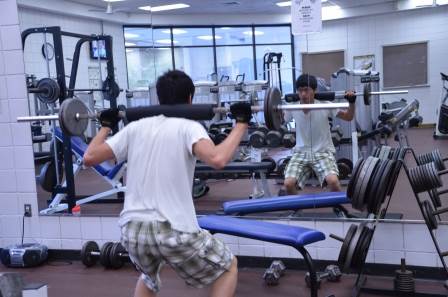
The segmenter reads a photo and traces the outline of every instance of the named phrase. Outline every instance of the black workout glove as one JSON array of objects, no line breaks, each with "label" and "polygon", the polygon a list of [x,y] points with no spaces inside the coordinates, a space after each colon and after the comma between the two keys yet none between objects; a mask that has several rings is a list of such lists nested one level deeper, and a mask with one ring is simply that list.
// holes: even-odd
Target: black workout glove
[{"label": "black workout glove", "polygon": [[350,103],[355,103],[356,101],[357,96],[356,96],[355,92],[350,91],[345,93],[344,98]]},{"label": "black workout glove", "polygon": [[247,102],[239,102],[232,104],[230,107],[230,111],[232,115],[232,116],[236,121],[238,123],[244,123],[248,124],[250,121],[252,117],[251,105]]},{"label": "black workout glove", "polygon": [[109,108],[111,109],[106,109],[100,112],[99,119],[99,121],[102,127],[107,127],[112,129],[117,125],[120,120],[119,115],[119,110],[116,108]]}]

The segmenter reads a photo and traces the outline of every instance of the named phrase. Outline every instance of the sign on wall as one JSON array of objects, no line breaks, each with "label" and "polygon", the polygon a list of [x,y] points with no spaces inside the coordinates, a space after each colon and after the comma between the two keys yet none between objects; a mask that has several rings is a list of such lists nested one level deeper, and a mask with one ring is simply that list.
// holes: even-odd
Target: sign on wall
[{"label": "sign on wall", "polygon": [[321,0],[292,0],[291,5],[291,14],[292,34],[297,35],[315,32],[320,32],[322,29],[322,13]]},{"label": "sign on wall", "polygon": [[375,70],[375,56],[373,55],[364,55],[362,56],[354,56],[353,59],[353,65],[354,69],[358,70],[362,70],[371,71]]}]

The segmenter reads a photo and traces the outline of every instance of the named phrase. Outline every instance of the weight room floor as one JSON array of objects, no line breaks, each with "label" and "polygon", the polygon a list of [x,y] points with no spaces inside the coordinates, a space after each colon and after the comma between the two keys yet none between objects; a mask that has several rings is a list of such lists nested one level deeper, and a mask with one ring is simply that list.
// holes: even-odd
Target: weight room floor
[{"label": "weight room floor", "polygon": [[[68,297],[97,297],[102,296],[115,297],[132,296],[138,273],[128,264],[118,270],[106,270],[99,266],[86,268],[79,262],[75,261],[71,265],[66,262],[51,262],[47,265],[38,268],[18,269],[8,269],[1,267],[0,272],[17,272],[22,274],[26,283],[34,282],[48,284],[48,297],[57,297],[61,296]],[[281,278],[278,286],[269,287],[264,284],[262,278],[264,269],[258,268],[240,268],[236,296],[256,296],[260,297],[279,296],[286,297],[291,296],[309,296],[309,291],[304,282],[304,271],[287,270],[286,274]],[[175,275],[174,271],[167,267],[162,272],[162,289],[158,296],[165,297],[181,296],[186,297],[192,296],[196,297],[207,296],[207,289],[196,289],[186,286],[182,280]],[[332,294],[339,297],[349,296],[356,279],[353,275],[343,275],[340,282],[336,283],[323,282],[319,291],[319,296],[328,296]],[[429,281],[424,284],[416,283],[416,289],[423,292],[446,293],[442,281]],[[386,288],[387,284],[381,278],[375,284]],[[386,295],[373,295],[363,293],[362,297],[381,297]]]},{"label": "weight room floor", "polygon": [[[220,209],[223,202],[227,201],[247,198],[252,191],[252,183],[247,179],[230,181],[222,180],[208,182],[210,189],[209,193],[195,201],[195,205],[198,213],[200,214],[217,212]],[[404,171],[402,170],[395,189],[389,209],[389,213],[396,213],[403,214],[403,219],[421,219],[421,214]],[[417,153],[423,153],[438,148],[444,156],[448,155],[448,140],[444,139],[434,140],[432,136],[434,128],[421,128],[417,129],[411,129],[407,132],[410,144]],[[108,184],[101,179],[96,173],[90,170],[83,170],[75,180],[77,195],[91,195],[109,189]],[[122,206],[120,203],[96,204],[84,205],[82,208],[82,215],[88,215],[117,216],[121,210]],[[43,191],[38,186],[38,197],[39,209],[45,208],[49,197],[48,193]],[[302,213],[311,215],[317,213],[324,216],[326,214],[332,216],[332,211],[328,208],[324,209],[306,210]],[[272,194],[276,195],[280,187],[272,178],[269,182]],[[301,193],[316,192],[321,192],[320,187],[308,187]],[[411,167],[415,166],[415,163],[409,155],[407,158]],[[389,145],[395,146],[397,143],[393,141],[389,141]],[[444,214],[442,218],[448,221],[448,214]],[[273,214],[276,216],[285,215],[285,212]],[[445,176],[441,178],[446,181],[447,177]],[[286,212],[287,215],[293,212]],[[350,211],[350,207],[346,206]]]}]

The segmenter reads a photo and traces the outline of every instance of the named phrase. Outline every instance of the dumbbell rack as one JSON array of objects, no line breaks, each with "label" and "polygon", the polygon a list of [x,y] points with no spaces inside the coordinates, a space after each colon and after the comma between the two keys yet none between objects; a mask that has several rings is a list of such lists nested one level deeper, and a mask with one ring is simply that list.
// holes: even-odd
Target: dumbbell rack
[{"label": "dumbbell rack", "polygon": [[[367,277],[364,273],[364,267],[359,271],[355,285],[352,291],[352,297],[358,297],[362,292],[372,294],[378,294],[392,296],[396,296],[398,292],[394,290],[393,286],[389,289],[383,287],[381,288],[376,288],[364,286],[367,281]],[[423,216],[423,209],[422,202],[418,194],[414,189],[414,187],[411,182],[410,175],[410,169],[404,161],[404,157],[406,153],[411,152],[417,164],[418,164],[417,158],[415,153],[412,148],[407,147],[403,149],[403,153],[404,152],[398,161],[404,169],[406,173],[408,179],[413,189],[414,194],[418,203],[418,204]],[[442,264],[448,277],[448,268],[445,261],[444,262],[444,257],[434,233],[432,229],[426,224]],[[402,296],[427,297],[436,297],[440,296],[446,297],[448,294],[442,294],[419,292],[412,293],[407,293]],[[386,206],[382,210],[379,215],[374,224],[373,233],[375,229],[380,220],[384,219],[388,209],[391,199],[392,194],[390,194],[387,200]],[[369,245],[370,248],[370,242]]]}]

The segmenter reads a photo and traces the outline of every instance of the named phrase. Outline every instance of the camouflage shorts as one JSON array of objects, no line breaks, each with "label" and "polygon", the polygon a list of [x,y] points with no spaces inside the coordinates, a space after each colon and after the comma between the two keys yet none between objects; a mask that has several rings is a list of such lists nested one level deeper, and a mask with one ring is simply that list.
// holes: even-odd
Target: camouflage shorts
[{"label": "camouflage shorts", "polygon": [[194,233],[188,233],[179,231],[172,229],[169,222],[150,221],[152,222],[131,221],[122,227],[121,243],[129,253],[130,259],[142,274],[141,277],[148,288],[154,292],[158,292],[161,285],[159,274],[162,267],[166,263],[172,267],[176,272],[187,284],[197,288],[203,287],[212,283],[223,273],[229,269],[233,258],[233,254],[225,244],[211,235],[208,231],[204,230]]}]

